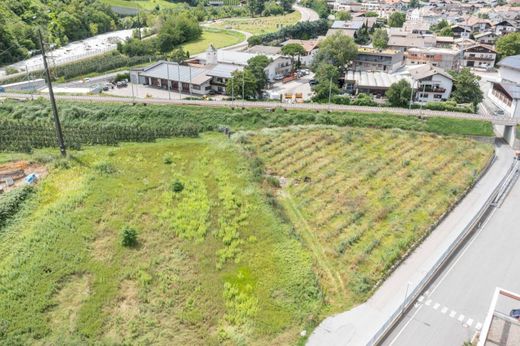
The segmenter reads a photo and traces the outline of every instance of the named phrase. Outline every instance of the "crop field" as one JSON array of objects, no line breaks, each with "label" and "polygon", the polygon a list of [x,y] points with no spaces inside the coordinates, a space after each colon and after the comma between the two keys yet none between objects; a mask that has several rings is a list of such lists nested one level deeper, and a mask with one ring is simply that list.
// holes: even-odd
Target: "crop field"
[{"label": "crop field", "polygon": [[197,54],[206,51],[211,43],[216,48],[221,48],[230,46],[241,42],[245,39],[245,35],[241,33],[235,31],[229,30],[223,30],[211,28],[204,28],[201,38],[195,41],[189,42],[182,45],[182,48],[191,55]]},{"label": "crop field", "polygon": [[[7,215],[0,224],[0,344],[135,344],[190,345],[247,344],[256,345],[297,344],[300,331],[315,323],[323,302],[318,280],[313,271],[311,255],[292,233],[292,229],[270,206],[247,160],[243,158],[237,146],[222,134],[206,134],[201,137],[162,140],[156,143],[124,144],[117,147],[95,146],[71,152],[71,159],[65,160],[53,157],[50,150],[38,150],[31,154],[0,154],[0,163],[19,157],[44,163],[49,167],[49,175],[29,194],[0,196],[0,216]],[[122,232],[125,228],[137,231],[137,245],[129,247],[122,246]]]},{"label": "crop field", "polygon": [[285,26],[297,23],[301,19],[301,14],[297,11],[285,15],[262,17],[248,18],[232,18],[220,20],[210,26],[225,29],[233,29],[248,32],[254,35],[256,35],[274,32]]},{"label": "crop field", "polygon": [[492,146],[467,139],[445,137],[398,130],[385,130],[321,127],[293,127],[282,129],[268,129],[235,135],[238,142],[245,143],[247,150],[262,161],[270,181],[274,181],[276,196],[306,247],[313,253],[315,268],[323,288],[328,306],[333,311],[340,311],[366,299],[375,285],[416,241],[424,237],[432,226],[475,180],[492,155]]}]

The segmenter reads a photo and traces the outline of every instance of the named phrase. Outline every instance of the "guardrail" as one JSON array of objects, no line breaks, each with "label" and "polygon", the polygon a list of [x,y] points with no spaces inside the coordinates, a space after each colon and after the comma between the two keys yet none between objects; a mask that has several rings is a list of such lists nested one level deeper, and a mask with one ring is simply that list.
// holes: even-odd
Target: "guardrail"
[{"label": "guardrail", "polygon": [[515,160],[512,164],[507,173],[493,191],[477,214],[472,219],[456,239],[442,255],[413,291],[408,295],[400,306],[368,342],[367,345],[378,345],[383,342],[385,338],[393,329],[419,297],[439,274],[448,262],[476,230],[480,229],[483,223],[489,215],[491,211],[495,206],[496,199],[500,197],[503,192],[510,184],[511,180],[515,177],[518,170],[518,161]]}]

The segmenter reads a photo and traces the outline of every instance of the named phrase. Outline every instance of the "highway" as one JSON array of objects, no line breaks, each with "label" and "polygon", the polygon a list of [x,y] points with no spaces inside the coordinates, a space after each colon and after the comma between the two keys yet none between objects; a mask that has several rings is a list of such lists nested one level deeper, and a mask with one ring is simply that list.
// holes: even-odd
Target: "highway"
[{"label": "highway", "polygon": [[[470,340],[482,327],[496,286],[515,292],[520,292],[520,253],[519,249],[520,239],[520,215],[518,207],[520,200],[520,183],[517,182],[500,207],[494,209],[487,221],[418,300],[415,305],[386,339],[382,345],[406,346],[460,345]],[[515,306],[509,306],[501,312],[508,314],[509,310]]]}]

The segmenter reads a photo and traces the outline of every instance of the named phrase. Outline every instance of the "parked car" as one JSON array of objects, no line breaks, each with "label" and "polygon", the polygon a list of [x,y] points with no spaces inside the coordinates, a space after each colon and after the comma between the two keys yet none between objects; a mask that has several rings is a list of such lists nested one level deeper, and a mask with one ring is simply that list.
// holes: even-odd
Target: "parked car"
[{"label": "parked car", "polygon": [[314,79],[313,79],[309,81],[309,83],[312,87],[313,86],[318,84],[318,81]]},{"label": "parked car", "polygon": [[281,80],[285,77],[281,74],[276,74],[274,78],[274,80]]},{"label": "parked car", "polygon": [[520,309],[513,309],[512,311],[511,309],[510,315],[511,317],[516,319],[520,319]]}]

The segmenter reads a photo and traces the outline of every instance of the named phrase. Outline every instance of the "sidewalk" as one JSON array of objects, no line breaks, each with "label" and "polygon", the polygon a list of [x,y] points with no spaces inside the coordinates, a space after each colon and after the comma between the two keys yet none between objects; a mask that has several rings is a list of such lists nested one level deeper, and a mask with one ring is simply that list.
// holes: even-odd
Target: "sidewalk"
[{"label": "sidewalk", "polygon": [[367,302],[356,307],[351,310],[327,318],[314,330],[309,339],[307,345],[311,346],[322,345],[332,346],[339,345],[365,345],[388,319],[400,306],[406,295],[416,287],[430,269],[462,231],[484,204],[492,192],[506,174],[511,165],[513,157],[513,151],[507,144],[501,143],[496,146],[497,159],[488,171],[467,195],[425,240],[394,272],[382,285]]}]

